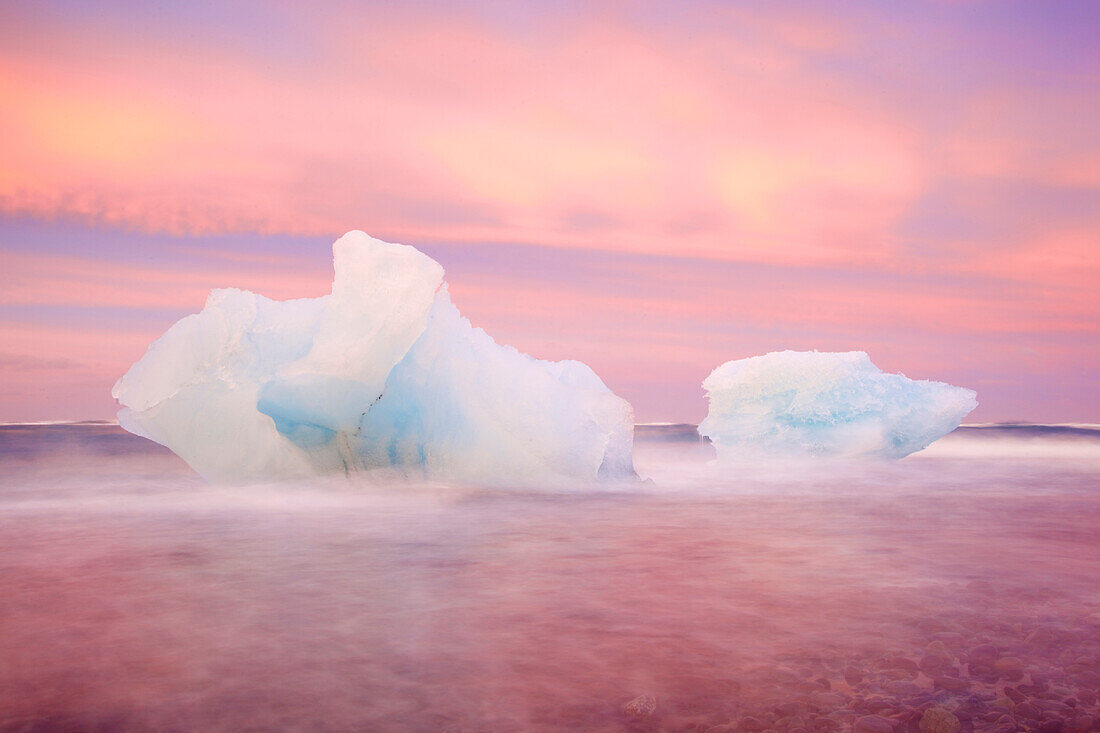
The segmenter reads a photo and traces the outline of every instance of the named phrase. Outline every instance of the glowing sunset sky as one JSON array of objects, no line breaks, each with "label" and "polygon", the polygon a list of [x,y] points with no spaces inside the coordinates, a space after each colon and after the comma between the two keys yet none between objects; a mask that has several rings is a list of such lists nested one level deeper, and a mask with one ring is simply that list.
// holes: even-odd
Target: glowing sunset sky
[{"label": "glowing sunset sky", "polygon": [[969,420],[1100,421],[1100,34],[1100,4],[1085,2],[589,3],[133,3],[0,3],[0,421],[114,417],[110,386],[173,321],[200,308],[210,287],[238,286],[281,299],[328,292],[331,242],[349,228],[419,247],[444,264],[456,305],[497,339],[541,358],[584,360],[635,407],[638,420],[699,421],[705,410],[699,382],[723,361],[781,349],[866,350],[881,368],[975,388],[982,404]]}]

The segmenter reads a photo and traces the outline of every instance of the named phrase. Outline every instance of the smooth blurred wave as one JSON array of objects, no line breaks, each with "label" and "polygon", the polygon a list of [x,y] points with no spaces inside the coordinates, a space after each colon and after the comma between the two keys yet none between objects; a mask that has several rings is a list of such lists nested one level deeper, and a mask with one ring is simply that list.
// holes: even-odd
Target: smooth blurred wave
[{"label": "smooth blurred wave", "polygon": [[[964,732],[1007,727],[1006,714],[1020,730],[1097,713],[1100,649],[1100,433],[1095,426],[966,426],[903,461],[717,464],[712,447],[688,425],[637,426],[635,453],[640,482],[543,491],[337,479],[232,487],[208,486],[170,451],[109,424],[0,425],[0,731],[478,730],[704,730],[721,725],[783,733],[833,733],[872,713],[886,719],[895,733],[916,733],[921,706],[940,705],[962,716]],[[987,646],[1020,664],[1019,678],[980,665],[977,651]],[[643,715],[627,703],[651,695],[656,709]],[[944,655],[942,668],[920,668],[932,651]],[[1010,690],[1035,702],[997,704]]]}]

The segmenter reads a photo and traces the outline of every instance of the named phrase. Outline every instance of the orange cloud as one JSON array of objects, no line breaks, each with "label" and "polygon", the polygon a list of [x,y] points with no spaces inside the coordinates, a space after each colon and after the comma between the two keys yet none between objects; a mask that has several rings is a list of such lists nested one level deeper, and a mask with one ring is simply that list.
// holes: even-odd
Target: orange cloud
[{"label": "orange cloud", "polygon": [[[797,57],[804,46],[835,48],[842,36],[786,20],[734,43],[716,31],[685,39],[591,19],[521,42],[469,21],[384,18],[374,23],[353,19],[331,36],[329,47],[310,74],[272,74],[234,53],[208,48],[161,47],[145,38],[127,53],[77,55],[55,47],[0,53],[0,82],[10,110],[0,148],[0,211],[44,217],[73,216],[152,231],[193,232],[248,231],[317,234],[364,226],[408,239],[531,241],[564,246],[601,246],[740,259],[835,261],[884,248],[890,224],[921,188],[912,130],[851,88],[818,93],[819,81]],[[91,39],[75,31],[78,49],[105,44],[128,49],[131,39],[109,34]],[[776,46],[767,40],[776,34],[788,40]]]}]

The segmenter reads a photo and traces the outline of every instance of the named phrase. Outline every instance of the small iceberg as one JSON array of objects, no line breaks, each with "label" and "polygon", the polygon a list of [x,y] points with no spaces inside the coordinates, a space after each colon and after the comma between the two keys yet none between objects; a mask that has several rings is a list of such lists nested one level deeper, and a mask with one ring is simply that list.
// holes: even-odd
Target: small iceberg
[{"label": "small iceberg", "polygon": [[115,385],[112,394],[120,402],[119,423],[129,431],[167,446],[210,481],[241,482],[387,469],[406,477],[497,484],[549,483],[632,477],[633,410],[580,361],[544,362],[497,343],[462,316],[450,300],[441,265],[412,247],[384,242],[352,230],[333,244],[335,276],[331,296],[278,302],[244,290],[212,290],[202,312],[185,317],[161,336]]},{"label": "small iceberg", "polygon": [[714,443],[720,461],[759,454],[900,458],[920,450],[956,428],[977,405],[975,391],[938,382],[908,379],[904,375],[883,373],[864,352],[831,353],[783,351],[725,363],[714,370],[702,383],[709,402],[708,414],[697,430]]}]

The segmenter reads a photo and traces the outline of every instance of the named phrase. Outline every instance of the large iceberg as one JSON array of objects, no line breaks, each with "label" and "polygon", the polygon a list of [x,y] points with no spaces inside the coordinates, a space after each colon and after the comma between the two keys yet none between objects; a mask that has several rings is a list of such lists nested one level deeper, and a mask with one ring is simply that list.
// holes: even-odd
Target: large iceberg
[{"label": "large iceberg", "polygon": [[122,405],[118,419],[123,428],[167,446],[209,480],[235,482],[384,469],[409,477],[498,484],[597,480],[632,477],[633,415],[631,405],[611,392],[589,367],[576,361],[544,362],[497,343],[465,319],[451,302],[440,265],[413,247],[387,243],[353,230],[333,245],[335,277],[331,296],[278,302],[235,288],[212,291],[202,312],[183,318],[158,339],[115,385],[113,395]]},{"label": "large iceberg", "polygon": [[698,428],[700,434],[711,439],[721,460],[762,454],[902,457],[924,448],[956,427],[977,405],[975,391],[938,382],[911,379],[879,370],[864,352],[831,353],[783,351],[725,363],[714,370],[702,383],[709,400],[708,415]]}]

